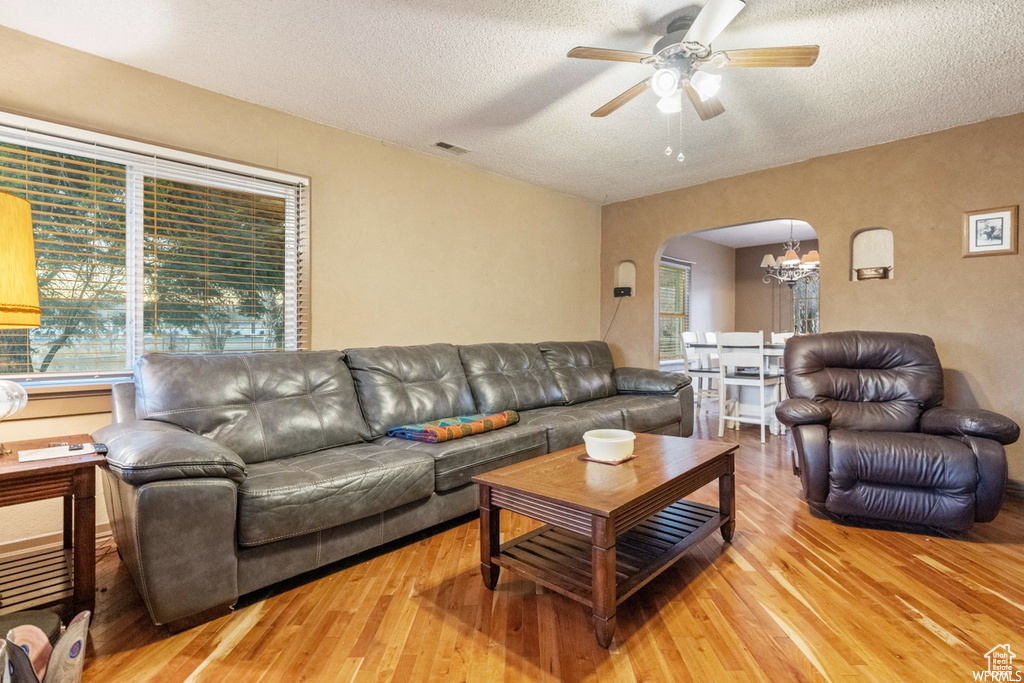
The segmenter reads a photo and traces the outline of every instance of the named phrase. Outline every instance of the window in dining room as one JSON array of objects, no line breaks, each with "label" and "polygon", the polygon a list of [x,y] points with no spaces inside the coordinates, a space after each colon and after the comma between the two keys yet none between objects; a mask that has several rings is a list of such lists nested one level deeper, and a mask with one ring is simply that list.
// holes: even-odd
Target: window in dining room
[{"label": "window in dining room", "polygon": [[793,288],[793,329],[796,334],[811,334],[819,332],[819,283],[818,278],[799,280]]},{"label": "window in dining room", "polygon": [[660,359],[665,360],[683,358],[682,332],[689,330],[689,314],[691,265],[685,262],[665,258],[662,262],[659,271],[659,337]]}]

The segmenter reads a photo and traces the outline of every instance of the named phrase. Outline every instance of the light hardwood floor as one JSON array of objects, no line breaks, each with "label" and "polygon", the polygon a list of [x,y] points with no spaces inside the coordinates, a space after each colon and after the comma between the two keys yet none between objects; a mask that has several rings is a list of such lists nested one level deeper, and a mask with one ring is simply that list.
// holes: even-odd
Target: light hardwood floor
[{"label": "light hardwood floor", "polygon": [[[477,520],[463,520],[436,533],[349,561],[243,600],[233,614],[173,636],[150,623],[128,575],[110,544],[100,547],[97,606],[88,651],[85,681],[327,681],[368,680],[422,681],[577,680],[628,681],[973,680],[972,671],[986,669],[985,653],[998,644],[1009,644],[1024,669],[1024,503],[1011,497],[997,520],[958,537],[843,526],[810,516],[789,463],[790,437],[770,437],[762,447],[757,427],[745,426],[739,432],[728,430],[724,440],[741,443],[737,457],[737,530],[731,545],[715,534],[619,608],[618,629],[610,651],[597,647],[587,609],[503,570],[496,592],[486,591],[479,574]],[[717,415],[699,418],[695,437],[716,439]],[[515,535],[535,526],[529,519],[503,517],[502,530]],[[695,497],[714,504],[717,490],[709,486]]]}]

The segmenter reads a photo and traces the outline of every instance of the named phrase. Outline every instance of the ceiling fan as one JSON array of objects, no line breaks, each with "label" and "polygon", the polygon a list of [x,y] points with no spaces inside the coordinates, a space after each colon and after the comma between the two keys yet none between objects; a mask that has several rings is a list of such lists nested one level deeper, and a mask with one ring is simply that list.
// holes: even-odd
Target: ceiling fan
[{"label": "ceiling fan", "polygon": [[696,16],[684,15],[676,18],[667,26],[667,34],[655,44],[650,54],[646,53],[589,47],[574,47],[566,56],[574,58],[639,63],[656,67],[655,73],[619,95],[592,113],[592,117],[605,117],[650,88],[660,97],[658,108],[667,113],[681,111],[681,92],[685,92],[701,120],[708,120],[723,113],[725,109],[716,96],[721,76],[706,73],[705,68],[715,69],[745,67],[808,67],[814,64],[819,54],[819,47],[815,45],[742,49],[712,52],[711,44],[745,6],[744,0],[709,0]]}]

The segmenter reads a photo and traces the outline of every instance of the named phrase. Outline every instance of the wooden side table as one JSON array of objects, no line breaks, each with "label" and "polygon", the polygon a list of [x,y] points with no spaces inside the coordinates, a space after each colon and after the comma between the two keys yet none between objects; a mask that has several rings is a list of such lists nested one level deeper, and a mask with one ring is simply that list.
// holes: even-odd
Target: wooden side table
[{"label": "wooden side table", "polygon": [[60,497],[64,499],[63,534],[63,549],[0,562],[0,614],[7,613],[70,601],[71,615],[84,610],[95,611],[95,466],[104,461],[104,456],[95,454],[71,456],[24,463],[18,462],[17,453],[21,450],[44,448],[58,443],[76,444],[93,442],[89,435],[76,435],[5,443],[12,453],[0,456],[0,507]]}]

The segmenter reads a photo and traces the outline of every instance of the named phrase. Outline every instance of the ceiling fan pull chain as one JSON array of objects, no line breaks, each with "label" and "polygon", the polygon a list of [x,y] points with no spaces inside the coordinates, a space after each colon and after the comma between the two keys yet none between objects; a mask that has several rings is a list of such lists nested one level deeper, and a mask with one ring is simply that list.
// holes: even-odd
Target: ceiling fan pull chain
[{"label": "ceiling fan pull chain", "polygon": [[671,133],[671,114],[666,117],[666,139],[667,145],[664,152],[665,156],[670,156],[673,150],[670,145]]},{"label": "ceiling fan pull chain", "polygon": [[679,116],[679,152],[676,158],[678,162],[683,162],[685,158],[684,154],[682,151],[683,142],[682,144],[683,126],[682,114],[680,111]]}]

